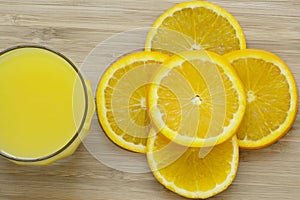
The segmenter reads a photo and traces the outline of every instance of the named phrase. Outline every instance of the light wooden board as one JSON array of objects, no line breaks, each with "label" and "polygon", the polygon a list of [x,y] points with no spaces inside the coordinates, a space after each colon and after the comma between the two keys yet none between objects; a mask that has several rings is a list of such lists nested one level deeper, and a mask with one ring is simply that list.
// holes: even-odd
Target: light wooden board
[{"label": "light wooden board", "polygon": [[[41,0],[0,0],[0,50],[13,46],[23,44],[41,44],[61,52],[74,61],[79,67],[92,49],[109,37],[136,28],[148,28],[160,14],[180,0],[92,0],[53,0],[49,1]],[[97,149],[99,145],[96,141],[100,135],[98,123],[95,116],[87,146],[82,144],[74,155],[47,167],[21,167],[0,158],[0,199],[81,199],[109,199],[113,200],[130,199],[170,199],[174,200],[183,198],[167,190],[157,182],[149,172],[139,173],[131,173],[123,171],[133,171],[146,168],[140,161],[145,159],[132,154],[133,162],[129,163],[118,154],[128,156],[113,147],[105,148],[99,154],[101,158],[96,159],[89,151],[89,145]],[[265,149],[254,151],[241,151],[238,175],[230,188],[226,191],[212,199],[218,200],[249,199],[285,199],[296,200],[300,197],[300,119],[299,114],[291,131],[277,143]],[[228,10],[237,18],[244,30],[250,48],[258,48],[268,50],[277,54],[286,61],[295,77],[299,91],[300,77],[300,0],[224,0],[220,1],[211,0]],[[96,82],[100,75],[96,65],[94,69],[84,68],[85,74]],[[130,41],[121,41],[110,49],[112,50],[118,46],[123,47],[130,45]],[[143,41],[142,34],[137,34],[137,41]],[[118,55],[109,54],[106,62]],[[123,170],[113,169],[115,165],[120,165]],[[103,136],[103,147],[107,144]],[[97,58],[93,58],[93,62],[97,62]],[[137,163],[136,168],[132,163]]]}]

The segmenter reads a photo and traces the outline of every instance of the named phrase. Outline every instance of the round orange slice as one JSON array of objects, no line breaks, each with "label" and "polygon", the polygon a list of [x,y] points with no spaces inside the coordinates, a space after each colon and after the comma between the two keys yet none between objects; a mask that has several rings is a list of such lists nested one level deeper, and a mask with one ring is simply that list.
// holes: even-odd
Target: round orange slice
[{"label": "round orange slice", "polygon": [[231,138],[238,128],[244,114],[246,102],[243,87],[238,77],[230,64],[227,60],[213,52],[199,51],[186,51],[172,57],[164,62],[163,67],[157,74],[154,79],[149,91],[149,113],[155,127],[170,140],[182,145],[194,147],[205,147],[219,144]]},{"label": "round orange slice", "polygon": [[108,137],[117,145],[128,150],[136,152],[145,153],[146,149],[146,143],[150,126],[150,121],[147,110],[147,95],[148,89],[151,84],[151,78],[160,65],[169,57],[157,52],[139,52],[137,53],[130,54],[122,58],[109,67],[100,80],[96,95],[97,108],[99,121]]},{"label": "round orange slice", "polygon": [[234,179],[237,172],[239,156],[239,150],[236,136],[221,144],[213,147],[194,148],[182,146],[172,142],[160,133],[156,134],[153,129],[149,135],[147,146],[148,150],[147,155],[148,162],[153,174],[158,181],[168,189],[182,196],[189,198],[199,198],[203,199],[211,197],[227,189]]},{"label": "round orange slice", "polygon": [[232,51],[246,48],[246,42],[244,34],[238,22],[229,12],[218,6],[205,1],[193,1],[189,2],[180,3],[171,8],[158,18],[152,27],[147,37],[145,47],[146,51],[159,51],[164,53],[173,54],[189,50],[208,50],[222,55]]},{"label": "round orange slice", "polygon": [[293,124],[297,112],[298,98],[295,81],[287,65],[278,57],[272,53],[261,50],[248,49],[230,53],[225,56],[232,64],[243,83],[247,97],[247,104],[244,118],[237,133],[240,147],[251,149],[258,149],[270,145],[286,134]]}]

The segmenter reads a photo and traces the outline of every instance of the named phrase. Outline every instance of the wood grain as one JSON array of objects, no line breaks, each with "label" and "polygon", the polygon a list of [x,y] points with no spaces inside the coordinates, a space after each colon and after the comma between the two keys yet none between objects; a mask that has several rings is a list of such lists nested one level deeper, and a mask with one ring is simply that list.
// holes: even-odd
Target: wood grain
[{"label": "wood grain", "polygon": [[[181,0],[111,0],[54,0],[50,1],[42,0],[0,0],[0,50],[20,44],[41,44],[61,52],[74,61],[78,66],[82,64],[87,55],[101,42],[112,35],[136,28],[150,27],[159,14]],[[72,156],[45,167],[24,167],[16,165],[0,158],[0,200],[31,199],[109,199],[113,200],[130,199],[185,199],[165,189],[157,182],[150,173],[131,173],[119,171],[109,167],[92,156],[85,146],[81,145],[77,152]],[[243,199],[287,199],[294,200],[300,197],[300,118],[298,113],[294,127],[285,137],[275,144],[262,150],[241,152],[238,174],[230,189],[211,199],[220,200]],[[233,14],[239,21],[247,37],[248,47],[268,50],[277,54],[287,62],[298,84],[297,86],[299,91],[300,75],[300,0],[242,0],[236,1],[224,0],[220,1],[212,0],[212,2],[222,6]],[[92,144],[97,138],[97,121],[95,117],[90,137],[86,140]],[[115,156],[117,151],[105,153],[115,163],[119,163]],[[121,48],[126,45],[126,41],[119,44]],[[91,77],[96,81],[100,74]],[[87,69],[88,75],[95,71]],[[144,38],[136,38],[140,41]]]}]

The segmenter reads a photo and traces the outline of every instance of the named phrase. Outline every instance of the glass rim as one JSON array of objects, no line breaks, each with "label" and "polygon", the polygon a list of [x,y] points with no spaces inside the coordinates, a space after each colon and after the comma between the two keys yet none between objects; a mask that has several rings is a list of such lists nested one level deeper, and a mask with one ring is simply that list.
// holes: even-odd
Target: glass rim
[{"label": "glass rim", "polygon": [[83,116],[79,126],[74,135],[63,147],[51,154],[43,157],[35,158],[19,158],[15,156],[8,154],[4,153],[0,150],[0,156],[1,156],[10,160],[20,162],[24,162],[26,163],[44,161],[50,159],[58,155],[72,145],[79,136],[84,126],[84,124],[87,118],[88,108],[89,107],[88,103],[89,99],[88,94],[87,87],[83,76],[79,70],[73,62],[64,55],[63,54],[44,46],[40,45],[34,45],[19,45],[8,48],[0,52],[0,57],[6,53],[17,49],[28,48],[35,48],[45,50],[55,54],[65,60],[76,73],[80,80],[82,84],[84,90],[85,102],[85,107]]}]

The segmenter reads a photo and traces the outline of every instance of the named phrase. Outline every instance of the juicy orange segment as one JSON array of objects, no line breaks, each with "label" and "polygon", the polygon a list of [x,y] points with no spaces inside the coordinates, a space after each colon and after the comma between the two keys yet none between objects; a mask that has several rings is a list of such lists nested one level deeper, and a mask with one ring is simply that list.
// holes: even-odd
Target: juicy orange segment
[{"label": "juicy orange segment", "polygon": [[238,22],[232,15],[222,8],[209,2],[201,1],[192,1],[178,4],[164,13],[163,15],[159,17],[152,27],[147,37],[145,47],[146,51],[159,51],[164,53],[173,54],[189,50],[207,50],[212,51],[221,55],[232,51],[246,48],[246,41],[242,30]]},{"label": "juicy orange segment", "polygon": [[272,53],[261,50],[249,49],[233,52],[225,56],[232,64],[243,83],[247,97],[247,106],[245,116],[237,133],[240,147],[254,149],[261,148],[273,143],[283,136],[291,127],[295,118],[297,111],[298,99],[295,81],[290,71],[284,62],[278,57]]},{"label": "juicy orange segment", "polygon": [[146,143],[150,126],[150,121],[147,110],[147,95],[148,89],[151,84],[151,78],[161,64],[169,57],[160,53],[150,52],[139,52],[128,55],[114,63],[103,75],[98,87],[96,97],[98,112],[98,118],[107,136],[117,145],[131,151],[143,153],[146,151]]},{"label": "juicy orange segment", "polygon": [[182,196],[190,198],[208,198],[217,194],[225,190],[233,181],[237,171],[239,155],[238,146],[236,136],[229,140],[219,145],[212,147],[195,148],[182,146],[170,141],[160,133],[156,134],[154,130],[151,131],[147,146],[148,148],[147,157],[149,165],[156,179],[163,185],[170,190]]},{"label": "juicy orange segment", "polygon": [[196,147],[205,147],[219,144],[231,138],[237,129],[242,119],[245,109],[245,95],[240,81],[228,61],[215,53],[202,51],[188,51],[173,56],[164,63],[162,68],[155,77],[149,91],[149,112],[154,125],[159,129],[161,133],[171,140],[182,145]]}]

